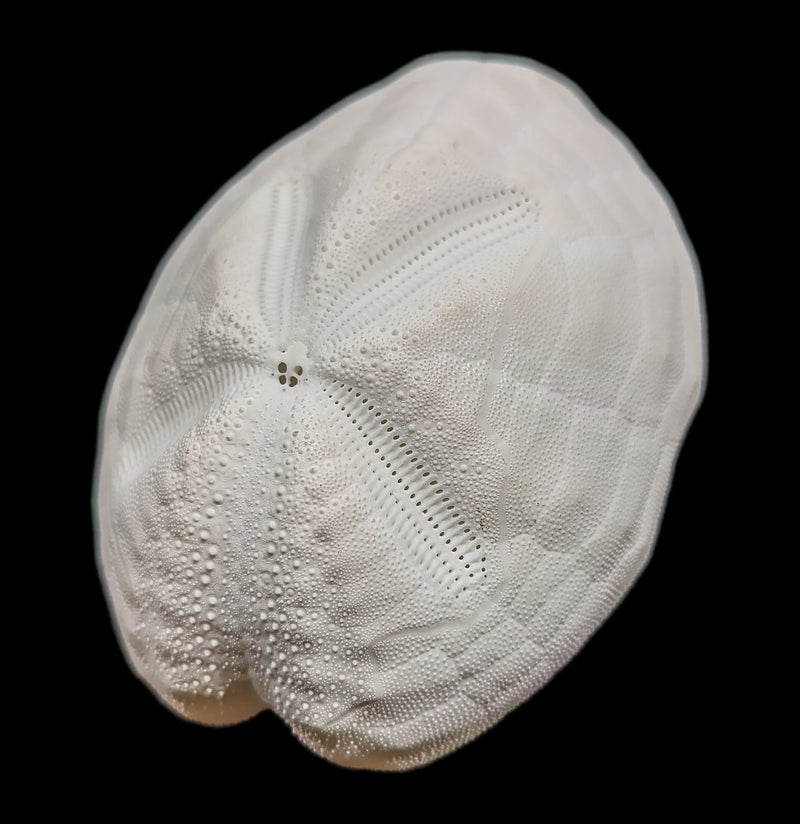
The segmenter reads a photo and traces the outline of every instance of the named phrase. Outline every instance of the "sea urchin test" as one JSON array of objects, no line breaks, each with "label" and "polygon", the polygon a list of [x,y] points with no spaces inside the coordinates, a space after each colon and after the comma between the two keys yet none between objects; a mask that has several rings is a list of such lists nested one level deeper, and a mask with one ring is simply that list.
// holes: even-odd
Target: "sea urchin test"
[{"label": "sea urchin test", "polygon": [[629,589],[651,553],[679,444],[702,394],[704,364],[702,303],[695,259],[666,195],[628,143],[572,86],[530,61],[473,57],[428,59],[351,99],[257,160],[209,204],[163,263],[125,344],[106,395],[96,482],[99,561],[122,644],[135,671],[176,714],[210,725],[232,724],[270,708],[315,752],[339,765],[402,771],[435,760],[480,734],[540,688],[578,651]]}]

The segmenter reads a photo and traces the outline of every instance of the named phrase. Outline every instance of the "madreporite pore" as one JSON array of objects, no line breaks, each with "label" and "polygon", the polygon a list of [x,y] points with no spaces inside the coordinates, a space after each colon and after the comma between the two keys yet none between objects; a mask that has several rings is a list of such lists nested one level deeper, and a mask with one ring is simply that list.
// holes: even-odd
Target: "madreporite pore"
[{"label": "madreporite pore", "polygon": [[259,158],[215,197],[174,246],[157,273],[115,366],[104,405],[96,480],[98,559],[121,643],[134,670],[171,709],[194,722],[229,725],[271,708],[311,750],[340,765],[381,770],[407,770],[440,758],[483,732],[535,692],[578,651],[632,585],[652,550],[679,446],[701,398],[704,378],[703,304],[698,266],[670,200],[631,146],[569,82],[529,60],[471,55],[430,57],[346,101]]}]

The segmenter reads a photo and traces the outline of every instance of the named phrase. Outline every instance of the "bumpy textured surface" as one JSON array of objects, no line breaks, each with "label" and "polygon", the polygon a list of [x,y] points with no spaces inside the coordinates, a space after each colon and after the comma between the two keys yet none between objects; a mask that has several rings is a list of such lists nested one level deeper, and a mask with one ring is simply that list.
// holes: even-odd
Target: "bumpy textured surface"
[{"label": "bumpy textured surface", "polygon": [[351,101],[260,159],[212,203],[164,263],[122,353],[107,397],[97,481],[100,561],[121,636],[134,669],[170,707],[189,718],[211,724],[233,723],[270,707],[316,752],[341,765],[400,770],[428,763],[473,738],[531,695],[571,658],[622,597],[648,559],[678,447],[701,395],[703,366],[702,314],[697,267],[663,194],[631,150],[575,91],[529,62],[459,59],[426,62]]}]

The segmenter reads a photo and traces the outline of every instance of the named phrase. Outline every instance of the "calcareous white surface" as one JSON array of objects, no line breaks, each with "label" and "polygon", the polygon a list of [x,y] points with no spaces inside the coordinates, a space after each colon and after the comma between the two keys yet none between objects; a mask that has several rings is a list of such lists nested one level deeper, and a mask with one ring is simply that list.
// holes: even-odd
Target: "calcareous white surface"
[{"label": "calcareous white surface", "polygon": [[99,559],[121,640],[136,671],[175,712],[210,725],[238,722],[268,707],[280,715],[309,748],[339,765],[401,771],[433,761],[479,734],[536,691],[573,656],[628,590],[651,553],[676,453],[703,390],[704,353],[699,272],[666,195],[628,144],[570,85],[532,62],[475,56],[427,60],[350,100],[259,159],[209,205],[163,263],[121,354],[106,399],[96,486]]}]

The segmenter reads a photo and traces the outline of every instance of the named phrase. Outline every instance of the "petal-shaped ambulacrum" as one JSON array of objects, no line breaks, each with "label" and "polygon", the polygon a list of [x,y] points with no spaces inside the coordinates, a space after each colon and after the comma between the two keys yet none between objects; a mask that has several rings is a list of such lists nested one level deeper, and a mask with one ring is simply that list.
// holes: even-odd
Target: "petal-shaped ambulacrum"
[{"label": "petal-shaped ambulacrum", "polygon": [[136,672],[176,712],[203,723],[227,725],[271,708],[314,752],[342,765],[402,771],[437,759],[481,733],[530,696],[576,653],[623,596],[645,564],[655,538],[678,447],[702,395],[704,366],[703,311],[698,268],[669,200],[632,148],[569,84],[531,62],[473,57],[426,60],[343,104],[256,161],[205,209],[163,263],[124,347],[107,394],[96,485],[99,559],[122,643]]}]

